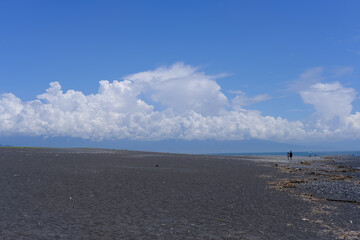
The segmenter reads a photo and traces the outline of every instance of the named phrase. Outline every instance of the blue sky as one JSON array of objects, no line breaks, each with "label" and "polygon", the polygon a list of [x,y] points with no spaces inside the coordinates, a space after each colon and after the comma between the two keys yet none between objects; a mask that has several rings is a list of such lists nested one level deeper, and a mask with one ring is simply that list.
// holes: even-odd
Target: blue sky
[{"label": "blue sky", "polygon": [[360,17],[358,13],[359,1],[75,1],[0,1],[0,94],[5,94],[0,97],[0,137],[24,136],[87,139],[96,143],[127,140],[165,141],[169,139],[192,140],[263,140],[299,144],[315,141],[321,143],[334,139],[353,142],[353,148],[358,149],[357,143],[360,139],[360,103],[358,94],[360,87]]}]

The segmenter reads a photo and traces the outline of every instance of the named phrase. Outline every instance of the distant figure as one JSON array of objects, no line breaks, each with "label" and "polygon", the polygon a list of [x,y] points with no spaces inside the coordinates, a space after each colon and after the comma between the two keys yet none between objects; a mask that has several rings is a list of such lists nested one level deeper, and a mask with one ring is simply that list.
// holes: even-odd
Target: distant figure
[{"label": "distant figure", "polygon": [[293,154],[291,150],[289,153],[290,160],[292,160],[292,159]]},{"label": "distant figure", "polygon": [[287,154],[287,159],[289,160],[290,153],[288,151]]}]

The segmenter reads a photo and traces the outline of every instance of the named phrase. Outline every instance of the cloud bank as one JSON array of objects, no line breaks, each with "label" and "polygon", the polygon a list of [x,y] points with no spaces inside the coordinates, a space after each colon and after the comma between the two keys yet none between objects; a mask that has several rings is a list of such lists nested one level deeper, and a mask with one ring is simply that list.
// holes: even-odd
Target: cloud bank
[{"label": "cloud bank", "polygon": [[[309,138],[324,139],[330,136],[347,138],[350,131],[352,137],[360,138],[360,113],[351,114],[352,108],[351,102],[355,99],[356,92],[351,88],[344,88],[339,82],[327,83],[319,83],[311,74],[319,76],[321,69],[316,69],[300,76],[307,84],[299,92],[304,102],[313,105],[316,110],[315,116],[317,124],[313,125],[306,124],[299,121],[289,121],[281,117],[263,116],[259,111],[247,110],[242,106],[270,99],[269,95],[265,94],[250,98],[240,91],[233,99],[229,99],[222,93],[215,76],[210,76],[196,68],[180,63],[168,67],[161,67],[157,69],[129,75],[120,81],[100,81],[99,91],[95,94],[84,95],[81,91],[70,90],[63,93],[60,83],[52,82],[47,90],[34,100],[25,102],[11,93],[3,94],[0,100],[0,135],[9,135],[18,134],[36,136],[64,136],[95,140],[110,139],[136,139],[153,140],[174,139],[197,140],[207,139],[228,140],[257,139],[282,141],[293,140],[303,140]],[[331,120],[340,119],[335,125]]]}]

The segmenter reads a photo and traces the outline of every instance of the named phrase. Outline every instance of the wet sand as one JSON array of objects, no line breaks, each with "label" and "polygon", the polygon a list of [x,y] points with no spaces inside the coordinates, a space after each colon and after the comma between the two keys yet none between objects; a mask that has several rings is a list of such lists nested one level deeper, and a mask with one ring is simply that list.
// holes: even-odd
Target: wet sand
[{"label": "wet sand", "polygon": [[285,157],[253,156],[248,157],[191,155],[91,149],[0,148],[0,239],[356,239],[360,239],[359,172],[353,165],[358,159],[344,160],[344,158],[295,158],[290,162]]}]

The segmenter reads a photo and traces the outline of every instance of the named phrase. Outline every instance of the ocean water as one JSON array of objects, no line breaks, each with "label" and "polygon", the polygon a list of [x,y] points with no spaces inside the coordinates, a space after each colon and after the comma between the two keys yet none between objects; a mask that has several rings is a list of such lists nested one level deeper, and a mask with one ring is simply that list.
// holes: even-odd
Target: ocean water
[{"label": "ocean water", "polygon": [[[318,152],[312,151],[308,152],[293,152],[293,156],[325,156],[340,155],[359,156],[360,156],[360,151],[320,151]],[[287,152],[245,152],[241,153],[215,153],[212,155],[225,155],[229,156],[240,155],[280,155],[286,156],[287,154]]]}]

